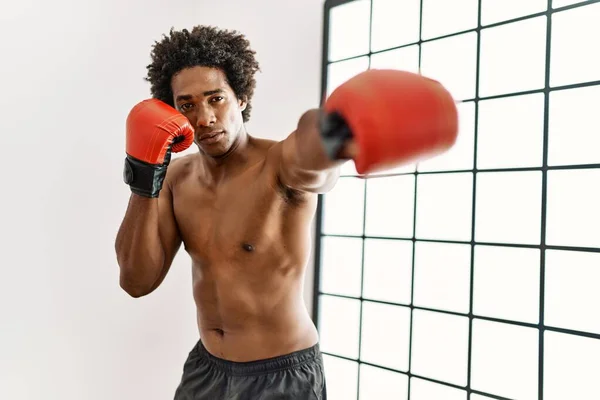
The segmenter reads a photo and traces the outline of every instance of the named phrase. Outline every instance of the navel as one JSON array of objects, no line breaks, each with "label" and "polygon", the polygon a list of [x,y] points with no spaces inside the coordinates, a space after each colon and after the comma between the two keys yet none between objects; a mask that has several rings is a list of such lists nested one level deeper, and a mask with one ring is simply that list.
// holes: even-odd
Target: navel
[{"label": "navel", "polygon": [[250,244],[248,243],[244,243],[243,242],[242,247],[245,251],[250,252],[254,251],[254,247]]}]

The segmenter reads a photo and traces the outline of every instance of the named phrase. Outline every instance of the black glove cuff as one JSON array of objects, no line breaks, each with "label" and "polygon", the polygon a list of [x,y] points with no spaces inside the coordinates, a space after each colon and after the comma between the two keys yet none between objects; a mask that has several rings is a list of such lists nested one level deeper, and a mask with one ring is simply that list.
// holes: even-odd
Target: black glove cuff
[{"label": "black glove cuff", "polygon": [[349,127],[344,119],[340,114],[333,112],[334,113],[322,114],[320,122],[320,131],[323,145],[326,152],[330,159],[335,160],[341,159],[339,152],[347,141],[353,137]]},{"label": "black glove cuff", "polygon": [[167,168],[167,164],[157,165],[149,164],[136,159],[128,155],[125,160],[123,175],[123,178],[126,184],[130,186],[132,192],[141,196],[153,198],[158,197],[166,174]]}]

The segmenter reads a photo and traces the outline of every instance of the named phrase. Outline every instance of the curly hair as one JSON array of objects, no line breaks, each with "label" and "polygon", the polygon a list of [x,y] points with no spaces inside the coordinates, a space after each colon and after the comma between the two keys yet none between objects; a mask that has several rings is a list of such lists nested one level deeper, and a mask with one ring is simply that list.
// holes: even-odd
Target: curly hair
[{"label": "curly hair", "polygon": [[255,52],[250,47],[249,41],[241,34],[236,31],[223,30],[210,26],[196,26],[190,31],[186,29],[175,31],[172,27],[168,36],[163,34],[162,41],[154,43],[151,54],[152,63],[147,66],[148,73],[145,80],[150,82],[152,96],[174,107],[171,83],[172,76],[186,68],[197,66],[217,68],[224,72],[228,82],[238,99],[244,100],[248,104],[242,114],[244,123],[249,120],[252,107],[251,102],[256,84],[254,76],[259,69],[259,65],[255,58]]}]

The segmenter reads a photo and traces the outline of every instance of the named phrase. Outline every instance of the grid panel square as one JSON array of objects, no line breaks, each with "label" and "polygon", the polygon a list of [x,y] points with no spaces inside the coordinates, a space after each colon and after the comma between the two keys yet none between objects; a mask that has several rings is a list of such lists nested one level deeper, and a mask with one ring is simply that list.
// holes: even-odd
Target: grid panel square
[{"label": "grid panel square", "polygon": [[584,247],[600,247],[600,192],[597,185],[600,180],[600,169],[588,169],[586,170],[554,170],[548,172],[546,243],[552,245]]},{"label": "grid panel square", "polygon": [[542,167],[543,157],[544,111],[544,94],[538,93],[527,95],[487,100],[479,102],[477,165],[478,169],[534,167]]},{"label": "grid panel square", "polygon": [[378,51],[412,43],[419,41],[420,15],[420,0],[405,0],[401,1],[393,0],[373,0],[373,22],[371,36],[371,51]]},{"label": "grid panel square", "polygon": [[322,237],[321,258],[322,262],[320,270],[321,272],[321,290],[327,293],[358,297],[361,292],[361,281],[362,239],[356,238]]},{"label": "grid panel square", "polygon": [[538,323],[540,310],[540,249],[534,249],[476,245],[474,256],[474,288],[473,311],[475,315],[531,323]]},{"label": "grid panel square", "polygon": [[414,207],[415,175],[381,177],[370,179],[366,181],[367,198],[366,203],[366,218],[365,233],[369,236],[397,237],[410,238],[413,236],[414,216]]},{"label": "grid panel square", "polygon": [[409,340],[410,334],[410,308],[401,306],[382,304],[364,301],[362,313],[361,356],[361,360],[374,364],[402,371],[408,371]]},{"label": "grid panel square", "polygon": [[414,304],[421,307],[465,313],[469,313],[469,307],[471,251],[470,245],[458,244],[416,242],[415,255]]},{"label": "grid panel square", "polygon": [[325,354],[323,357],[324,372],[326,381],[328,398],[335,400],[340,399],[357,400],[358,375],[359,365],[357,362],[347,360]]},{"label": "grid panel square", "polygon": [[600,334],[600,291],[598,287],[600,280],[600,253],[591,253],[571,251],[546,250],[546,268],[545,277],[546,281],[545,294],[545,324],[550,326]]},{"label": "grid panel square", "polygon": [[463,100],[475,98],[477,33],[471,32],[465,34],[424,43],[422,47],[421,70],[422,75],[438,81],[445,86],[456,100]]},{"label": "grid panel square", "polygon": [[600,57],[597,56],[598,40],[600,36],[600,3],[595,3],[574,9],[555,13],[552,17],[552,25],[550,75],[550,83],[552,87],[591,81],[600,80]]},{"label": "grid panel square", "polygon": [[411,300],[412,264],[413,245],[411,241],[395,240],[365,239],[365,249],[363,293],[364,298],[374,300],[405,304],[409,304]]},{"label": "grid panel square", "polygon": [[337,355],[356,359],[358,358],[359,342],[360,300],[342,298],[325,295],[320,295],[319,299],[320,301],[319,321],[320,331],[320,346],[323,351]]},{"label": "grid panel square", "polygon": [[329,52],[328,57],[329,61],[335,61],[368,53],[369,49],[370,7],[370,0],[354,0],[354,1],[335,7],[330,10],[329,45]]},{"label": "grid panel square", "polygon": [[550,93],[549,114],[548,165],[571,165],[600,163],[600,120],[597,113],[600,102],[600,85],[574,89],[554,91]]},{"label": "grid panel square", "polygon": [[480,80],[479,95],[482,97],[543,88],[545,83],[546,31],[547,17],[544,16],[481,30],[480,69]]},{"label": "grid panel square", "polygon": [[417,204],[416,235],[417,239],[428,239],[469,241],[471,236],[473,173],[453,173],[451,174],[439,174],[419,175],[417,179]]},{"label": "grid panel square", "polygon": [[322,233],[329,234],[352,235],[362,235],[363,231],[364,213],[364,199],[365,181],[359,178],[347,177],[339,179],[335,187],[329,192],[323,196],[322,220]]},{"label": "grid panel square", "polygon": [[477,242],[524,244],[539,244],[541,239],[542,172],[538,171],[530,171],[526,172],[507,172],[477,173],[476,202],[475,237]]},{"label": "grid panel square", "polygon": [[467,381],[469,320],[467,317],[463,317],[421,310],[414,310],[413,314],[411,372],[420,376],[466,387]]},{"label": "grid panel square", "polygon": [[478,23],[478,0],[455,0],[451,1],[445,0],[423,0],[423,18],[422,39],[426,40],[454,33],[468,30],[476,28]]},{"label": "grid panel square", "polygon": [[539,331],[535,329],[474,319],[473,324],[472,347],[472,375],[471,387],[476,390],[509,398],[528,400],[537,400],[538,394],[538,375]]},{"label": "grid panel square", "polygon": [[598,377],[600,373],[600,340],[548,331],[546,331],[544,349],[545,353],[544,364],[544,400],[582,399],[595,399],[600,398],[600,381]]}]

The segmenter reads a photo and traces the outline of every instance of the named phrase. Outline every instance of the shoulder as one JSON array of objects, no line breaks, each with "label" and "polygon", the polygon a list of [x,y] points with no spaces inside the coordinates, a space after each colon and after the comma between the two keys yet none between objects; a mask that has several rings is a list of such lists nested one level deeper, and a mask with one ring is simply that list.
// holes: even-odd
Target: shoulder
[{"label": "shoulder", "polygon": [[184,156],[174,157],[169,164],[165,180],[171,189],[174,186],[184,178],[189,175],[192,169],[193,165],[193,158],[194,154],[189,154]]}]

